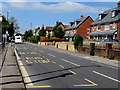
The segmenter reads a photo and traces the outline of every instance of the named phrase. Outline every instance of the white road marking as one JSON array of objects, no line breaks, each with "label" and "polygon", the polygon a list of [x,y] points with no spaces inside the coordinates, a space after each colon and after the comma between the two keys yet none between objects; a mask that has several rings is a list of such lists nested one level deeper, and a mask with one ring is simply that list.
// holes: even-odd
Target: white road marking
[{"label": "white road marking", "polygon": [[81,66],[79,65],[74,63],[64,59],[60,59],[71,64],[77,66]]},{"label": "white road marking", "polygon": [[73,71],[71,70],[67,70],[70,72],[74,74],[77,74]]},{"label": "white road marking", "polygon": [[49,53],[47,54],[53,57],[57,57]]},{"label": "white road marking", "polygon": [[40,50],[39,51],[44,53],[44,51]]},{"label": "white road marking", "polygon": [[93,72],[95,73],[102,76],[112,80],[120,83],[120,81],[111,77],[98,72],[94,71]]}]

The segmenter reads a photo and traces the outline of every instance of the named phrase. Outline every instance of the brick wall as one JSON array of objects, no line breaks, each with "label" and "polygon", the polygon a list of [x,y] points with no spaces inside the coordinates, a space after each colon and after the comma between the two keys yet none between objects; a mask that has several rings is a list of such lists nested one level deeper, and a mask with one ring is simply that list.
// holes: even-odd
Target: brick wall
[{"label": "brick wall", "polygon": [[117,33],[117,38],[120,42],[120,20],[119,23],[117,25],[118,35]]},{"label": "brick wall", "polygon": [[93,22],[91,18],[89,17],[75,30],[77,30],[76,34],[78,34],[84,38],[85,40],[87,38],[88,34],[87,33],[87,29],[90,28],[90,24]]}]

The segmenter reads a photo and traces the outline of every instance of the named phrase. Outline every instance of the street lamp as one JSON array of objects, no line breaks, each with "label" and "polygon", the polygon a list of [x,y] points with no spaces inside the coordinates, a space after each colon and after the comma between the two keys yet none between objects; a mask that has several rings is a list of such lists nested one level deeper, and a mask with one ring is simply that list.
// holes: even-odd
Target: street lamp
[{"label": "street lamp", "polygon": [[7,11],[7,21],[8,19],[8,18],[10,11]]}]

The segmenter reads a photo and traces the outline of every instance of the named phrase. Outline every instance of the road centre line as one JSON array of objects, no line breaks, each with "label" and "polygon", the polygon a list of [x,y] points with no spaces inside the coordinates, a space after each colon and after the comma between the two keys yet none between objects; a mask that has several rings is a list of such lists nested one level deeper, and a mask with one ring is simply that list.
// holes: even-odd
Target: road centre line
[{"label": "road centre line", "polygon": [[64,59],[61,59],[61,60],[69,63],[76,66],[81,66],[79,65],[74,63]]},{"label": "road centre line", "polygon": [[55,63],[57,62],[52,61],[52,63],[56,64]]},{"label": "road centre line", "polygon": [[73,71],[71,70],[67,70],[70,72],[74,74],[77,74]]},{"label": "road centre line", "polygon": [[44,51],[40,50],[39,51],[44,53]]},{"label": "road centre line", "polygon": [[64,66],[60,65],[58,65],[62,68],[64,68]]},{"label": "road centre line", "polygon": [[112,80],[120,83],[120,81],[111,77],[104,74],[100,73],[96,71],[92,71],[95,73],[102,76]]},{"label": "road centre line", "polygon": [[47,54],[53,57],[57,57],[49,53]]}]

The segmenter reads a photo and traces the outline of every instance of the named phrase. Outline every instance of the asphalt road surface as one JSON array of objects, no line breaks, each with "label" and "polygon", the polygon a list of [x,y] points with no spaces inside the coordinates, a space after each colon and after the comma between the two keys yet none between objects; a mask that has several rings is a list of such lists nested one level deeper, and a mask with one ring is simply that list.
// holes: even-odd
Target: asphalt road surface
[{"label": "asphalt road surface", "polygon": [[120,85],[120,80],[118,79],[118,75],[119,69],[111,67],[105,66],[107,65],[102,65],[93,61],[81,58],[73,54],[72,55],[64,52],[59,52],[59,49],[54,48],[49,46],[50,47],[45,46],[35,45],[27,43],[22,43],[24,44],[16,44],[15,46],[17,47],[17,51],[20,57],[31,82],[27,84],[31,84],[35,87],[46,88],[118,88]]}]

